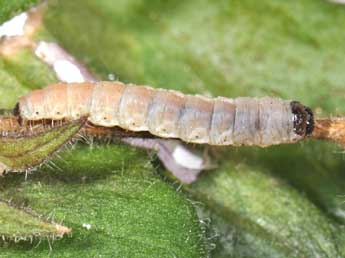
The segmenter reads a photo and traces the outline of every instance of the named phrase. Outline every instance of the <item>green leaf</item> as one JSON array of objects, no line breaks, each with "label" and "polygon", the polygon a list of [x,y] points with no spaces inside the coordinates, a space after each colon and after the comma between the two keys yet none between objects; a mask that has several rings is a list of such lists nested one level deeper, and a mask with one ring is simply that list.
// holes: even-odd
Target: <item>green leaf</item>
[{"label": "green leaf", "polygon": [[0,165],[7,170],[18,171],[24,171],[27,169],[33,168],[41,164],[50,157],[65,144],[72,139],[84,123],[83,121],[75,121],[63,125],[41,130],[41,132],[36,133],[34,128],[32,133],[29,129],[27,133],[18,133],[11,135],[0,136]]},{"label": "green leaf", "polygon": [[[345,61],[343,57],[345,36],[340,25],[345,23],[344,8],[324,1],[307,0],[302,2],[290,1],[206,1],[202,0],[182,1],[119,1],[115,4],[109,1],[81,1],[70,1],[64,0],[51,8],[45,23],[48,29],[66,49],[74,54],[105,80],[109,74],[115,74],[121,81],[177,89],[189,93],[220,95],[229,97],[273,95],[288,99],[297,99],[316,110],[318,115],[344,114],[344,101]],[[247,148],[225,148],[218,157],[220,168],[207,174],[194,186],[186,188],[195,198],[206,204],[206,214],[212,218],[211,227],[220,234],[213,255],[219,257],[345,257],[343,232],[345,208],[343,201],[345,192],[344,161],[340,149],[332,144],[309,141],[305,143],[288,146],[279,146],[267,149]]]},{"label": "green leaf", "polygon": [[17,14],[22,11],[25,11],[30,7],[42,1],[38,0],[2,0],[0,3],[0,24],[1,24],[6,21],[13,16]]},{"label": "green leaf", "polygon": [[[99,255],[121,257],[205,257],[203,236],[192,204],[180,193],[157,177],[145,153],[126,146],[95,146],[91,148],[79,145],[76,149],[61,154],[61,158],[53,161],[53,168],[42,169],[29,176],[27,181],[13,174],[1,180],[2,195],[4,199],[12,197],[15,190],[14,199],[25,197],[27,205],[45,215],[49,214],[57,221],[63,219],[64,223],[73,229],[73,237],[54,242],[53,253],[60,257],[93,257]],[[30,246],[22,244],[10,249],[2,248],[1,253],[12,257],[16,257],[22,254],[38,257],[45,256],[50,252],[47,243],[43,243],[35,249]]]},{"label": "green leaf", "polygon": [[24,240],[43,239],[48,237],[51,238],[61,237],[63,235],[70,232],[70,229],[60,225],[51,223],[43,220],[38,216],[22,209],[10,206],[7,202],[0,201],[0,237],[5,240],[12,240],[16,241]]}]

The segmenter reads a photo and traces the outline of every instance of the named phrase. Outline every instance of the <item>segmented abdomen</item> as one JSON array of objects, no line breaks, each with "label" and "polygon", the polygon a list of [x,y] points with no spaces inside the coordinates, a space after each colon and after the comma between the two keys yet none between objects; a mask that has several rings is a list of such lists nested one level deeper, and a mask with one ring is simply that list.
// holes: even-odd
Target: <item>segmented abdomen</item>
[{"label": "segmented abdomen", "polygon": [[118,126],[129,131],[147,131],[156,136],[167,138],[179,138],[186,142],[216,145],[252,145],[265,146],[282,143],[291,143],[302,139],[312,131],[313,119],[311,111],[297,102],[293,102],[270,97],[258,98],[250,98],[246,97],[231,99],[222,97],[210,98],[199,96],[185,95],[176,91],[161,89],[156,89],[144,86],[126,85],[119,82],[101,82],[97,83],[63,84],[52,85],[40,90],[34,91],[25,96],[20,98],[18,105],[20,115],[23,120],[58,119],[66,119],[73,120],[87,115],[89,121],[95,125],[109,127]]}]

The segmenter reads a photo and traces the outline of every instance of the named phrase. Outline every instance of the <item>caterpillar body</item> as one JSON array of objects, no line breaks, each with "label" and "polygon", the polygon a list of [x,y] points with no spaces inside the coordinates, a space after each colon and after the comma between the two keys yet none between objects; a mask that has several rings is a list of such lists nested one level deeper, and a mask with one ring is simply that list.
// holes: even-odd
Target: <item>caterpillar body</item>
[{"label": "caterpillar body", "polygon": [[93,83],[55,84],[42,89],[33,91],[19,99],[15,110],[23,122],[43,119],[62,120],[74,120],[83,117],[87,117],[88,121],[94,125],[106,127],[117,127],[135,132],[146,131],[153,135],[164,138],[178,138],[186,142],[215,145],[249,145],[266,146],[283,143],[294,143],[310,135],[313,129],[313,115],[310,109],[295,101],[289,101],[271,97],[256,98],[242,97],[232,99],[223,97],[211,98],[195,95],[186,95],[176,91],[163,89],[157,89],[146,86],[126,85],[120,82],[99,82]]}]

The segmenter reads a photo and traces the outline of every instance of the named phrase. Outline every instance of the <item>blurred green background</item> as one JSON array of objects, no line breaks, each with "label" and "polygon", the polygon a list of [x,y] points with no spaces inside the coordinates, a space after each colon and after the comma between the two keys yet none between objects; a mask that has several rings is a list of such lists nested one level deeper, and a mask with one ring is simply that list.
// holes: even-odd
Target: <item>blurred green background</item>
[{"label": "blurred green background", "polygon": [[[52,256],[61,257],[311,257],[345,257],[345,162],[342,148],[331,143],[310,140],[300,144],[277,146],[264,149],[252,147],[230,147],[217,150],[218,169],[203,174],[195,184],[180,187],[177,182],[164,177],[167,172],[146,152],[123,146],[96,144],[92,147],[81,144],[63,154],[61,159],[54,161],[61,170],[44,168],[34,173],[25,181],[23,174],[14,174],[0,179],[1,195],[3,199],[26,199],[26,204],[42,215],[53,214],[55,219],[74,229],[73,235],[53,244]],[[107,80],[111,74],[121,81],[180,90],[184,92],[230,97],[245,96],[275,96],[287,99],[296,99],[315,110],[318,117],[344,115],[345,69],[345,6],[318,0],[288,1],[272,0],[257,1],[249,0],[218,1],[204,0],[179,1],[108,0],[50,1],[44,20],[44,26],[36,36],[37,40],[47,40],[57,42],[81,61],[100,79]],[[2,107],[12,107],[18,96],[34,88],[38,88],[56,80],[53,73],[27,49],[14,56],[0,59],[1,96],[0,103]],[[45,257],[49,252],[47,241],[43,241],[36,249],[29,243],[14,244],[10,242],[2,247],[0,257]],[[90,231],[82,227],[83,222],[93,224]]]}]

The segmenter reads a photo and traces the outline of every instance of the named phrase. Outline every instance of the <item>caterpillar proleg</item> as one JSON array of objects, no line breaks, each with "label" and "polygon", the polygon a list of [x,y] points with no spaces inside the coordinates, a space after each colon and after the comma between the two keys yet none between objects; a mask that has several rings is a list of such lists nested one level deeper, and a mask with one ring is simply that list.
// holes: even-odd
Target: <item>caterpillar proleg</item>
[{"label": "caterpillar proleg", "polygon": [[296,101],[290,101],[272,97],[253,98],[247,97],[241,97],[232,99],[223,97],[210,98],[196,95],[187,95],[173,90],[157,89],[146,86],[126,85],[120,82],[97,82],[95,83],[55,84],[39,90],[34,91],[20,98],[16,108],[16,112],[24,122],[29,121],[46,119],[59,120],[74,120],[83,117],[87,117],[88,121],[94,125],[108,127],[116,127],[135,132],[146,131],[155,136],[165,138],[178,138],[186,142],[193,143],[216,145],[249,145],[266,146],[284,143],[293,143],[303,139],[312,133],[314,121],[312,110]]}]

